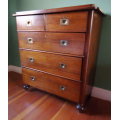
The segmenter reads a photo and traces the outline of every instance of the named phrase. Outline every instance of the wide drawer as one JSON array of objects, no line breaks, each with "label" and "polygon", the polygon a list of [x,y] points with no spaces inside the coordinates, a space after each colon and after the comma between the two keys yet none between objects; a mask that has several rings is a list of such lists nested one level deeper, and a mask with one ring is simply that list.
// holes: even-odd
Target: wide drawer
[{"label": "wide drawer", "polygon": [[46,30],[49,31],[55,31],[70,32],[86,32],[87,30],[87,26],[88,12],[86,11],[82,11],[84,12],[71,12],[65,13],[53,14],[49,14],[45,15]]},{"label": "wide drawer", "polygon": [[24,51],[26,50],[20,50],[21,59],[21,63],[23,67],[24,66],[36,69],[50,73],[55,75],[60,76],[71,79],[80,81],[81,67],[82,63],[82,59],[80,58],[65,56],[61,55],[57,55],[48,53],[33,51],[28,51],[30,50]]},{"label": "wide drawer", "polygon": [[77,82],[65,79],[51,75],[45,73],[39,72],[38,72],[31,70],[23,68],[22,70],[23,74],[23,80],[25,84],[28,84],[34,87],[39,88],[42,90],[52,93],[57,95],[68,99],[75,102],[79,102],[80,90],[80,82]]},{"label": "wide drawer", "polygon": [[78,54],[78,56],[83,55],[84,49],[85,38],[85,34],[81,33],[54,33],[38,32],[18,32],[19,43],[19,47],[22,48],[32,49],[39,50],[48,51],[64,53],[73,54],[77,56]]},{"label": "wide drawer", "polygon": [[24,30],[22,31],[27,30],[38,31],[36,30],[40,31],[44,31],[45,30],[44,26],[45,27],[43,16],[44,15],[35,15],[31,16],[20,16],[16,17],[17,25],[17,30],[19,31],[20,30]]}]

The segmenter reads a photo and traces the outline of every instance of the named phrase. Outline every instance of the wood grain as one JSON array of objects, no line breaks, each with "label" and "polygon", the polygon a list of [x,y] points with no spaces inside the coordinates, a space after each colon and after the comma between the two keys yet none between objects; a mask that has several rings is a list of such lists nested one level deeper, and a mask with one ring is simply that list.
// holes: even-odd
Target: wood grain
[{"label": "wood grain", "polygon": [[85,58],[83,60],[82,78],[83,82],[83,87],[82,91],[83,89],[82,96],[83,94],[81,101],[82,103],[80,104],[85,104],[86,100],[87,100],[91,93],[92,87],[93,86],[95,73],[97,54],[99,42],[100,33],[102,20],[102,16],[97,13],[94,11],[93,11],[88,15],[90,15],[89,24],[89,26],[86,39],[85,52],[84,50],[85,54]]},{"label": "wood grain", "polygon": [[[84,51],[85,35],[86,34],[78,33],[56,33],[40,32],[18,32],[19,46],[21,48],[38,50],[47,51],[63,53],[70,54],[74,54],[74,56],[82,56]],[[68,44],[67,46],[62,46],[60,42],[62,41],[60,40],[67,40]],[[28,38],[32,38],[33,39],[33,43],[29,43],[28,40]]]},{"label": "wood grain", "polygon": [[[87,11],[85,12],[73,12],[67,13],[53,14],[49,14],[45,15],[45,19],[46,29],[48,31],[61,31],[66,32],[64,31],[71,32],[86,32],[87,30],[87,21],[88,13]],[[60,19],[62,19],[65,18],[69,20],[69,24],[67,25],[61,25],[60,23]]]},{"label": "wood grain", "polygon": [[[21,50],[20,52],[21,58],[21,62],[22,66],[30,67],[31,68],[36,69],[50,73],[56,75],[62,76],[62,77],[74,80],[76,80],[80,81],[81,67],[82,63],[82,59],[80,58],[71,57],[65,56],[56,55],[52,54],[37,52],[29,51]],[[61,64],[65,64],[65,68],[61,68],[60,66]],[[32,58],[35,60],[33,62],[29,62],[29,59]]]},{"label": "wood grain", "polygon": [[[17,26],[17,30],[37,30],[44,31],[45,30],[45,26],[44,22],[43,15],[35,15],[33,16],[22,16],[16,17]],[[27,24],[28,20],[30,23],[30,25]]]},{"label": "wood grain", "polygon": [[[56,89],[56,85],[57,86],[67,81],[66,85],[68,84],[69,91],[72,93],[70,99],[70,93],[66,92],[65,96],[70,100],[77,101],[79,97],[79,105],[84,107],[91,93],[92,87],[94,81],[96,61],[98,47],[99,41],[100,30],[103,13],[94,5],[85,5],[81,6],[71,7],[64,8],[44,10],[22,12],[18,12],[15,16],[17,21],[17,28],[19,40],[20,54],[22,67],[33,70],[29,75],[25,74],[24,77],[25,81],[29,81],[30,74],[40,74],[42,75],[36,78],[43,82],[37,83],[32,81],[28,82],[32,87],[32,85],[38,88],[42,88],[49,92],[49,86],[51,86],[50,89],[52,90]],[[78,96],[76,98],[72,96],[76,92]],[[52,82],[49,84],[49,78],[52,78]],[[42,77],[44,81],[40,78],[43,74],[46,76]],[[60,94],[53,92],[54,94],[62,96]],[[75,82],[72,87],[72,82]],[[32,37],[33,41],[30,43]],[[75,91],[71,89],[74,87]],[[29,44],[28,41],[28,36],[29,38]],[[26,24],[29,22],[31,24]],[[16,94],[15,96],[12,98],[15,98]],[[40,85],[43,84],[43,86]],[[55,88],[53,86],[55,85]],[[54,89],[51,89],[53,87]],[[24,70],[23,73],[24,75]]]},{"label": "wood grain", "polygon": [[[80,86],[80,82],[70,81],[72,80],[65,79],[51,75],[44,73],[31,70],[23,68],[23,79],[24,83],[32,86],[36,88],[38,88],[45,91],[52,93],[65,98],[75,102],[79,102]],[[34,81],[30,78],[33,77],[36,79]],[[64,87],[64,89],[63,91],[61,87]]]},{"label": "wood grain", "polygon": [[[60,98],[49,94],[36,89],[32,89],[29,91],[25,91],[28,93],[23,96],[22,96],[18,99],[16,99],[13,103],[9,104],[9,120],[17,119],[18,120],[40,120],[81,120],[111,120],[111,109],[110,102],[101,100],[96,98],[91,98],[88,105],[85,113],[79,113],[79,111],[75,108],[75,104],[71,102],[67,101],[64,100]],[[14,92],[18,92],[20,90],[23,90],[22,86],[19,85],[19,81],[21,81],[20,77],[16,77],[19,76],[20,76],[20,74],[12,72],[10,72],[9,75],[9,88],[10,92],[13,88],[14,91],[10,96],[9,97],[14,95],[15,93]],[[17,97],[23,93],[19,93],[16,97]],[[15,90],[17,89],[15,88],[19,88],[19,90]],[[18,79],[13,79],[16,78]]]}]

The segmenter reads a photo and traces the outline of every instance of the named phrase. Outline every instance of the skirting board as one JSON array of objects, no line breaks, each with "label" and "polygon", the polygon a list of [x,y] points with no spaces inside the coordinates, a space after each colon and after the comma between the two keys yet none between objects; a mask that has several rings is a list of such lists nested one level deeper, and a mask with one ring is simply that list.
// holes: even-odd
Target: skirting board
[{"label": "skirting board", "polygon": [[[93,87],[92,91],[92,95],[91,96],[102,99],[104,100],[111,101],[111,91],[100,88],[96,87]],[[9,65],[8,67],[8,71],[13,71],[18,73],[22,73],[21,67],[13,66],[14,65]]]}]

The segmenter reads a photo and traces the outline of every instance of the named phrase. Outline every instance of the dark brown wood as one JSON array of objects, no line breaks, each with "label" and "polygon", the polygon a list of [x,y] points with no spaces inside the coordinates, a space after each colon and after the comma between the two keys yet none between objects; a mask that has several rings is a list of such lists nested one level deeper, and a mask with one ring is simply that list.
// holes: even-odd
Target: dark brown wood
[{"label": "dark brown wood", "polygon": [[[35,89],[31,89],[30,91],[26,91],[20,86],[19,81],[21,81],[21,75],[17,73],[11,72],[9,72],[9,89],[10,93],[8,97],[13,99],[9,99],[8,103],[9,103],[8,113],[9,120],[51,120],[111,120],[111,106],[110,102],[102,100],[95,98],[92,97],[90,100],[85,114],[83,113],[79,113],[77,109],[75,108],[75,104],[71,102],[67,101],[56,96],[51,95],[39,90]],[[19,91],[23,91],[24,92],[19,92]],[[20,94],[15,94],[18,93]],[[14,96],[16,97],[11,97]]]},{"label": "dark brown wood", "polygon": [[[64,31],[71,32],[86,32],[87,30],[87,24],[88,12],[86,11],[82,12],[71,12],[67,13],[53,14],[49,14],[45,15],[46,30],[49,31],[61,31],[66,32]],[[67,19],[69,21],[68,24],[69,25],[61,25],[60,23],[60,19],[64,19],[63,18]]]},{"label": "dark brown wood", "polygon": [[[24,75],[23,76],[24,83],[32,86],[36,88],[40,88],[40,89],[54,94],[68,99],[75,102],[79,102],[79,96],[80,90],[79,92],[80,88],[80,83],[73,81],[65,79],[51,75],[41,72],[39,72],[23,68],[23,70],[22,70]],[[35,80],[32,80],[32,78],[33,76]]]},{"label": "dark brown wood", "polygon": [[35,30],[44,31],[45,30],[45,26],[44,22],[43,15],[36,15],[34,16],[20,16],[16,18],[17,26],[17,30]]},{"label": "dark brown wood", "polygon": [[90,11],[89,18],[90,16],[89,21],[89,23],[87,35],[86,39],[85,56],[83,60],[82,78],[83,82],[82,96],[81,103],[82,104],[84,105],[87,99],[90,95],[92,88],[94,80],[95,70],[96,64],[96,60],[98,48],[99,43],[100,29],[101,31],[100,27],[101,29],[102,16],[100,16],[97,12],[93,11],[91,13]]},{"label": "dark brown wood", "polygon": [[77,11],[90,10],[94,10],[98,12],[99,14],[104,15],[104,14],[98,7],[93,4],[89,4],[87,5],[83,5],[77,6],[67,7],[59,8],[49,9],[39,10],[29,11],[15,12],[17,13],[12,15],[14,16],[18,16],[29,15],[37,15],[35,14],[39,15],[37,14],[51,13],[58,13],[62,12]]},{"label": "dark brown wood", "polygon": [[[84,51],[85,35],[86,34],[78,33],[56,33],[40,32],[18,32],[19,46],[21,48],[33,49],[36,50],[49,51],[62,53],[73,54],[77,56],[82,56]],[[67,40],[68,44],[67,46],[61,45],[61,41],[63,40]],[[33,40],[33,43],[29,43],[28,40],[30,38],[34,39]],[[75,46],[77,47],[74,47]]]},{"label": "dark brown wood", "polygon": [[[20,52],[21,58],[21,62],[22,66],[30,67],[31,68],[36,69],[47,72],[52,74],[61,76],[69,79],[76,80],[80,81],[81,67],[82,63],[82,59],[80,58],[71,57],[67,56],[63,56],[51,54],[38,52],[29,51],[21,50]],[[65,64],[65,68],[61,68],[60,64]],[[30,62],[29,59],[32,58],[35,60],[32,62]]]}]

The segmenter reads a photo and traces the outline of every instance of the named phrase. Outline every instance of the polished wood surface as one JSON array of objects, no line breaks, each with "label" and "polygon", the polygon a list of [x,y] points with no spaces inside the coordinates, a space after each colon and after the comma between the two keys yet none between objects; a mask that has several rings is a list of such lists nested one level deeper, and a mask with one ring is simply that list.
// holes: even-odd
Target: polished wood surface
[{"label": "polished wood surface", "polygon": [[84,66],[82,70],[83,70],[82,73],[82,80],[84,81],[83,84],[83,90],[81,100],[81,104],[85,104],[86,101],[89,96],[90,96],[92,88],[94,81],[95,72],[97,55],[99,44],[100,31],[102,19],[101,15],[100,15],[94,11],[93,11],[88,15],[90,15],[89,28],[87,34],[85,49],[85,56],[83,60],[83,66]]},{"label": "polished wood surface", "polygon": [[[61,32],[59,31],[66,32],[86,32],[87,30],[87,23],[88,13],[87,11],[85,12],[71,12],[67,13],[53,14],[49,14],[45,15],[46,30],[49,31],[57,31]],[[63,18],[68,19],[69,23],[68,21],[68,25],[61,25],[60,23],[60,19],[65,19]]]},{"label": "polished wood surface", "polygon": [[[100,30],[101,22],[103,15],[95,5],[88,5],[84,6],[79,6],[67,8],[63,8],[46,10],[35,11],[25,12],[20,12],[15,15],[17,19],[18,28],[19,46],[21,62],[23,68],[30,69],[37,72],[41,72],[45,74],[54,75],[51,77],[57,79],[52,82],[51,86],[58,85],[54,83],[57,81],[59,76],[62,79],[60,83],[65,82],[65,79],[69,80],[71,84],[72,80],[77,83],[79,87],[75,89],[80,88],[80,90],[76,90],[72,93],[79,93],[78,98],[79,96],[79,101],[78,106],[80,110],[84,110],[84,106],[86,105],[88,99],[91,94],[92,86],[93,86],[95,69],[96,63],[97,52],[99,41]],[[47,75],[47,82],[43,81],[39,77],[39,81],[42,81],[43,85],[42,87],[47,91],[48,87],[44,87],[48,85],[49,79]],[[27,81],[30,77],[26,75],[22,78]],[[73,96],[71,100],[75,101],[77,97]],[[30,82],[31,86],[38,82]],[[67,92],[65,97],[69,97],[69,92]],[[73,89],[71,85],[69,87],[69,91]],[[27,26],[26,23],[31,23]],[[58,93],[53,92],[56,94]],[[69,82],[66,83],[69,84]],[[32,71],[31,74],[32,76]]]},{"label": "polished wood surface", "polygon": [[14,16],[18,16],[31,15],[36,15],[46,13],[59,13],[63,12],[76,11],[85,11],[94,10],[100,14],[103,15],[105,14],[99,9],[100,8],[93,4],[87,4],[87,5],[73,6],[69,7],[57,8],[51,9],[37,10],[26,11],[16,12],[17,13],[12,15]]},{"label": "polished wood surface", "polygon": [[11,120],[111,120],[111,109],[110,102],[101,100],[96,98],[91,98],[87,106],[88,106],[85,113],[79,113],[79,111],[75,108],[75,104],[73,103],[60,98],[42,91],[36,89],[32,89],[28,91],[25,91],[22,87],[21,75],[13,72],[9,72],[9,97],[8,95],[9,101],[8,100],[9,106],[8,112],[9,114],[8,119]]},{"label": "polished wood surface", "polygon": [[[69,79],[76,80],[80,81],[80,77],[81,71],[82,60],[81,58],[77,58],[73,57],[56,55],[47,53],[43,53],[34,51],[26,50],[21,50],[20,52],[21,58],[21,62],[22,66],[25,66],[31,68],[36,69],[47,72],[52,74],[61,76]],[[31,59],[32,58],[35,60],[32,62],[31,63],[29,59]],[[64,68],[61,67],[63,64]]]},{"label": "polished wood surface", "polygon": [[[38,50],[49,51],[62,53],[73,54],[76,56],[82,56],[84,51],[85,35],[86,34],[80,33],[56,33],[40,32],[18,32],[19,46],[21,48]],[[65,40],[67,41],[67,46],[61,45],[61,41],[62,41]],[[29,43],[28,39],[29,39],[31,38],[33,42],[31,43]],[[74,47],[75,46],[77,47]]]},{"label": "polished wood surface", "polygon": [[23,74],[23,79],[24,83],[32,86],[36,88],[40,88],[42,90],[52,93],[65,98],[78,103],[80,98],[79,99],[80,95],[79,97],[80,89],[80,81],[79,83],[77,82],[66,79],[60,78],[62,77],[57,77],[52,75],[41,72],[39,72],[31,70],[24,68],[23,67],[22,73],[23,71],[24,76]]},{"label": "polished wood surface", "polygon": [[44,31],[45,30],[45,26],[44,22],[43,15],[36,15],[34,16],[20,16],[16,18],[17,26],[17,30],[37,30]]}]

